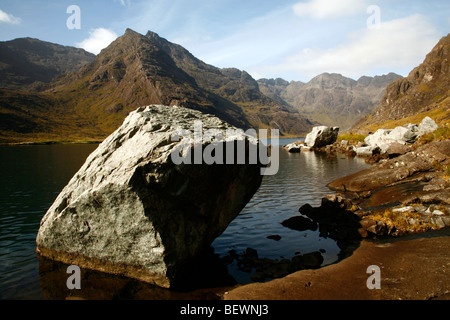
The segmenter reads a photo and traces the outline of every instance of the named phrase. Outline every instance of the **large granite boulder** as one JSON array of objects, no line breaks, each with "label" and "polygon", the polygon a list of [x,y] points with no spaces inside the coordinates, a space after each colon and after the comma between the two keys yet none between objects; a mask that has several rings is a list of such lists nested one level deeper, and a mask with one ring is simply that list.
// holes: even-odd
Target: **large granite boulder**
[{"label": "large granite boulder", "polygon": [[[259,187],[262,180],[260,164],[205,164],[174,164],[172,152],[185,156],[191,154],[194,138],[179,134],[181,129],[190,132],[194,131],[196,121],[201,121],[203,133],[209,129],[216,129],[225,136],[225,130],[235,128],[215,117],[184,108],[159,106],[140,107],[128,116],[121,127],[108,137],[87,159],[85,163],[59,195],[42,220],[37,237],[37,252],[44,257],[90,269],[131,277],[164,287],[171,287],[184,277],[188,266],[192,264],[228,226],[244,207]],[[200,151],[214,153],[212,146],[227,146],[241,141],[247,151],[257,145],[257,139],[237,131],[233,136],[220,139],[216,136],[203,137]]]},{"label": "large granite boulder", "polygon": [[318,126],[313,128],[311,132],[306,136],[305,141],[305,145],[312,148],[320,148],[334,143],[337,139],[339,131],[339,128],[337,127]]}]

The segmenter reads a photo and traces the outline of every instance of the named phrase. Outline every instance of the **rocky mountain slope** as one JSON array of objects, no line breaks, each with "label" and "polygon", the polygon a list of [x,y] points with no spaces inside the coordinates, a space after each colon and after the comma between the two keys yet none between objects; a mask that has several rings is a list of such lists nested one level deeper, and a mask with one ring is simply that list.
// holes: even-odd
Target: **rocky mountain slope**
[{"label": "rocky mountain slope", "polygon": [[95,59],[95,55],[87,52],[82,49],[55,44],[31,38],[21,38],[9,41],[0,42],[0,88],[4,88],[24,90],[37,90],[45,88],[47,84],[56,78],[69,72],[75,71],[84,65],[91,62]]},{"label": "rocky mountain slope", "polygon": [[321,124],[332,126],[338,126],[345,130],[355,123],[360,117],[371,112],[379,102],[387,85],[401,76],[391,73],[387,75],[371,77],[364,76],[356,81],[338,74],[334,74],[324,73],[314,78],[307,83],[293,81],[289,82],[282,79],[259,79],[258,83],[262,92],[279,103],[293,107],[296,110],[302,115]]},{"label": "rocky mountain slope", "polygon": [[[235,69],[221,69],[208,65],[196,58],[181,46],[171,43],[151,31],[145,36],[128,29],[124,35],[118,38],[100,53],[92,62],[52,83],[51,88],[32,95],[18,91],[4,90],[0,98],[0,138],[3,142],[46,139],[102,139],[116,129],[122,122],[128,113],[141,106],[153,104],[176,105],[212,114],[238,127],[245,128],[279,128],[282,134],[300,134],[308,132],[313,124],[290,108],[279,104],[260,92],[257,82],[246,72]],[[26,128],[17,128],[23,123],[27,123]]]},{"label": "rocky mountain slope", "polygon": [[388,128],[407,123],[419,123],[424,117],[429,116],[439,124],[444,124],[450,122],[450,101],[449,97],[450,81],[450,34],[441,39],[438,43],[426,57],[422,64],[411,71],[407,77],[396,80],[387,87],[379,105],[373,112],[362,119],[356,124],[353,130],[365,133],[375,130],[382,127]]}]

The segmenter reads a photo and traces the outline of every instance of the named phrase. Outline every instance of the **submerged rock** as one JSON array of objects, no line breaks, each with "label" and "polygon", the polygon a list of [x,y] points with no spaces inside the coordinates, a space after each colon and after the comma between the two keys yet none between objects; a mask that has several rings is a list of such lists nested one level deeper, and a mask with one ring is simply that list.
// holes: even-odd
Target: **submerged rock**
[{"label": "submerged rock", "polygon": [[[216,129],[225,134],[224,130],[234,128],[215,117],[185,108],[158,106],[149,106],[137,109],[126,118],[122,126],[107,138],[87,159],[85,163],[59,195],[42,220],[37,237],[37,252],[44,257],[85,268],[131,277],[164,287],[171,287],[184,276],[188,266],[195,261],[226,228],[239,213],[259,188],[262,178],[260,164],[194,164],[174,164],[171,158],[171,152],[179,152],[178,146],[188,147],[188,155],[192,150],[193,139],[185,136],[179,141],[173,141],[174,133],[181,129],[194,131],[194,121],[202,121],[203,130]],[[224,146],[226,141],[242,141],[247,152],[251,144],[256,145],[256,139],[247,136],[242,132],[222,140],[211,137],[202,139],[200,151],[216,146]]]},{"label": "submerged rock", "polygon": [[302,231],[310,230],[314,231],[317,230],[317,223],[316,223],[310,219],[300,216],[295,216],[290,218],[283,221],[282,224],[283,226],[293,230]]}]

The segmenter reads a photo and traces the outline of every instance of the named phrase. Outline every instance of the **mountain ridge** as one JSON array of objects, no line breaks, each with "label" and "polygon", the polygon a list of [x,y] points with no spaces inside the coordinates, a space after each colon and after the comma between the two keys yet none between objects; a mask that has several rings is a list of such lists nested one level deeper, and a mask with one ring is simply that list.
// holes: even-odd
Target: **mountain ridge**
[{"label": "mountain ridge", "polygon": [[[261,93],[257,83],[247,72],[232,68],[221,69],[205,64],[179,45],[173,44],[153,33],[144,36],[128,28],[125,33],[100,52],[92,62],[83,65],[80,69],[61,76],[34,94],[10,88],[2,89],[3,93],[0,97],[0,142],[19,142],[59,136],[59,140],[84,139],[94,139],[101,140],[119,126],[128,113],[143,105],[160,104],[171,106],[177,105],[212,114],[238,127],[245,128],[279,128],[282,134],[300,134],[310,131],[312,123],[294,111],[279,105]],[[19,126],[21,122],[28,123],[25,130]]]},{"label": "mountain ridge", "polygon": [[273,79],[259,79],[258,82],[263,93],[280,103],[290,106],[296,110],[302,115],[314,121],[331,126],[339,126],[343,129],[349,128],[362,116],[368,113],[374,108],[381,98],[384,91],[388,84],[401,77],[393,72],[386,75],[370,77],[368,76],[363,76],[356,80],[344,76],[336,73],[322,73],[305,83],[300,81],[287,81],[281,78]]},{"label": "mountain ridge", "polygon": [[427,55],[421,64],[413,69],[408,75],[393,82],[387,87],[381,100],[377,107],[369,114],[356,123],[352,130],[367,133],[382,127],[390,127],[404,124],[409,122],[420,123],[424,117],[429,116],[439,124],[449,123],[450,117],[450,33],[447,36],[443,37]]}]

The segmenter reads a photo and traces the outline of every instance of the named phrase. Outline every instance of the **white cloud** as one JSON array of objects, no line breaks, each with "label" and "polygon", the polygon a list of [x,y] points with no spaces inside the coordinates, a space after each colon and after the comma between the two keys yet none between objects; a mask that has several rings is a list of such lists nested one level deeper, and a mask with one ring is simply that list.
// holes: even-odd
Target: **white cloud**
[{"label": "white cloud", "polygon": [[16,25],[21,23],[22,21],[21,19],[16,17],[11,14],[9,14],[5,12],[0,9],[0,23],[16,24],[14,25]]},{"label": "white cloud", "polygon": [[310,0],[306,2],[301,2],[294,5],[293,9],[296,14],[301,17],[310,16],[317,19],[324,19],[337,18],[351,15],[361,11],[367,6],[366,1],[362,0]]},{"label": "white cloud", "polygon": [[387,72],[407,73],[422,62],[426,55],[440,39],[441,35],[424,16],[417,14],[408,17],[382,22],[380,29],[371,30],[367,29],[350,34],[348,42],[330,49],[314,48],[307,48],[296,54],[287,57],[281,65],[254,68],[254,72],[259,74],[270,73],[274,70],[281,71],[295,71],[304,77],[313,77],[324,72],[337,73],[356,79],[363,75],[373,75],[380,74],[381,70]]},{"label": "white cloud", "polygon": [[118,37],[117,34],[110,30],[103,28],[98,28],[88,33],[91,35],[86,39],[81,42],[76,44],[79,47],[89,52],[96,54],[100,53],[100,51],[106,47]]}]

